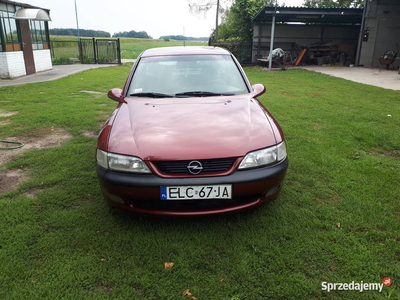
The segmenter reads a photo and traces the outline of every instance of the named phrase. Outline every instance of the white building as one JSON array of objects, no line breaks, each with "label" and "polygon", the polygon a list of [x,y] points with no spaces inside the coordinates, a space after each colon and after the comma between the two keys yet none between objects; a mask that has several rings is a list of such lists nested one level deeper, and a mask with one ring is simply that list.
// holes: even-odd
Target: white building
[{"label": "white building", "polygon": [[0,79],[8,79],[52,69],[52,62],[50,50],[50,43],[48,25],[48,21],[50,21],[49,10],[23,3],[5,0],[0,0]]}]

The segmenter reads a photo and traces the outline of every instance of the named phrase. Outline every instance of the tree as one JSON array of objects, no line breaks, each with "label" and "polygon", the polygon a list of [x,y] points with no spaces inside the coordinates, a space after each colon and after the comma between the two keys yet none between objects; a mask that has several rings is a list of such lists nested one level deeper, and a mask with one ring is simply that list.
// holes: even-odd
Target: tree
[{"label": "tree", "polygon": [[230,39],[234,38],[243,41],[251,41],[252,39],[253,25],[252,20],[257,13],[265,6],[275,6],[275,0],[236,0],[231,7],[228,12],[221,25],[219,26],[220,30],[219,35],[216,37],[219,39]]},{"label": "tree", "polygon": [[364,0],[305,0],[303,4],[305,7],[314,8],[345,8],[343,7],[350,8],[362,8],[364,5]]},{"label": "tree", "polygon": [[113,36],[114,37],[122,37],[139,38],[147,39],[151,39],[153,38],[146,33],[148,32],[143,31],[137,32],[133,30],[132,30],[128,32],[127,31],[115,33]]},{"label": "tree", "polygon": [[215,35],[218,35],[218,28],[219,16],[225,14],[227,10],[227,7],[235,0],[198,0],[196,1],[192,0],[188,0],[189,4],[189,9],[192,14],[196,14],[198,15],[202,14],[205,16],[215,5],[216,7],[216,20]]}]

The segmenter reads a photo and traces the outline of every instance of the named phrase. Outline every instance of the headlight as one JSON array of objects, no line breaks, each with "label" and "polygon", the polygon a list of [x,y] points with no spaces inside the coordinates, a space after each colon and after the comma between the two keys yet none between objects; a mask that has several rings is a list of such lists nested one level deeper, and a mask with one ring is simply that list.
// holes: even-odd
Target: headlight
[{"label": "headlight", "polygon": [[239,166],[239,170],[242,169],[254,168],[263,166],[278,162],[282,160],[287,157],[285,142],[280,143],[280,144],[267,148],[251,152],[246,155]]},{"label": "headlight", "polygon": [[147,166],[142,159],[133,156],[129,156],[111,153],[106,152],[99,149],[97,149],[97,164],[106,169],[117,171],[135,173],[151,173],[150,169]]},{"label": "headlight", "polygon": [[97,148],[96,157],[97,164],[106,169],[108,169],[108,159],[107,155],[108,153]]}]

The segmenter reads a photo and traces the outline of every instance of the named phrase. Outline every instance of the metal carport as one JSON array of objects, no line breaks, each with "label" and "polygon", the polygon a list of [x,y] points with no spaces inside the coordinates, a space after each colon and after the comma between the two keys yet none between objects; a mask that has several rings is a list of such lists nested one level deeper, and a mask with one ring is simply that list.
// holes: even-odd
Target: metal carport
[{"label": "metal carport", "polygon": [[254,26],[253,37],[253,62],[261,57],[265,57],[266,53],[270,51],[271,45],[292,51],[293,43],[303,48],[313,44],[322,44],[329,42],[336,47],[336,51],[346,51],[351,52],[354,48],[354,53],[348,53],[355,57],[355,52],[360,36],[360,29],[363,18],[363,9],[351,8],[316,8],[294,7],[263,7],[253,19]]}]

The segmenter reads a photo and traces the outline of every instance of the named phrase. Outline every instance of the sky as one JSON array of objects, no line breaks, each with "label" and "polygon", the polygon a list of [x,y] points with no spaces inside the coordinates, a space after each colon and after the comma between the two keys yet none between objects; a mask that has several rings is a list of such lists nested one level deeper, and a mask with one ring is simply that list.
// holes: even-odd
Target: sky
[{"label": "sky", "polygon": [[[194,15],[189,12],[188,0],[20,0],[18,1],[43,8],[50,9],[50,16],[52,20],[49,24],[49,28],[77,28],[75,8],[75,1],[76,3],[79,29],[85,29],[102,30],[112,34],[125,31],[144,31],[153,38],[157,39],[161,36],[170,35],[184,35],[190,37],[208,37],[215,26],[215,8],[205,15]],[[278,0],[278,6],[284,3],[288,6],[301,6],[304,0]]]}]

